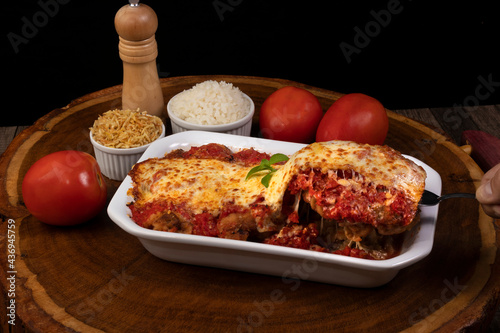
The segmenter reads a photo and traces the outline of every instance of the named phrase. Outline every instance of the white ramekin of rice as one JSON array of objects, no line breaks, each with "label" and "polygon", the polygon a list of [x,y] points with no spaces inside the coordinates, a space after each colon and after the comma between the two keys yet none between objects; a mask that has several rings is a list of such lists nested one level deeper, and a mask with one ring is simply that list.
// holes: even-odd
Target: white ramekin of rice
[{"label": "white ramekin of rice", "polygon": [[111,148],[97,142],[93,139],[92,129],[90,132],[90,140],[93,146],[96,159],[103,175],[113,180],[117,180],[121,181],[125,178],[132,167],[139,159],[149,146],[155,141],[164,137],[165,137],[165,127],[162,122],[162,131],[158,138],[146,144],[137,147],[129,148]]},{"label": "white ramekin of rice", "polygon": [[229,83],[223,81],[219,82],[209,80],[200,83],[194,86],[190,89],[179,93],[170,99],[167,105],[167,112],[171,122],[173,134],[189,130],[207,131],[225,133],[246,136],[250,136],[252,124],[252,120],[255,110],[255,106],[251,98]]}]

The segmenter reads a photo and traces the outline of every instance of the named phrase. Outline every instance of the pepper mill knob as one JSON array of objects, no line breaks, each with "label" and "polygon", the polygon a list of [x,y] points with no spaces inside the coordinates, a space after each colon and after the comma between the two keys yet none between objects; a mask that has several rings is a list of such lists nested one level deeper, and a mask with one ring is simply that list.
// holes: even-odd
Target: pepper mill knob
[{"label": "pepper mill knob", "polygon": [[149,113],[163,118],[165,108],[162,91],[156,66],[156,60],[158,53],[157,44],[155,39],[155,35],[158,25],[158,19],[153,9],[144,4],[139,4],[139,0],[130,0],[130,3],[119,9],[115,16],[115,28],[119,36],[119,53],[123,63],[123,75],[122,108],[134,110],[138,108]]}]

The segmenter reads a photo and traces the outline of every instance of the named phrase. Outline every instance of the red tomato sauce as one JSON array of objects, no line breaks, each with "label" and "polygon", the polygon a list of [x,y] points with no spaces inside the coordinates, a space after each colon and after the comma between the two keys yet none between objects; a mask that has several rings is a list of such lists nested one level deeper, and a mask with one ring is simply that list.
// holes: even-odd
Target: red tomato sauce
[{"label": "red tomato sauce", "polygon": [[252,148],[244,149],[234,153],[224,145],[213,143],[205,145],[201,146],[192,147],[187,151],[173,151],[168,156],[177,158],[194,159],[213,159],[220,160],[247,166],[258,165],[264,159],[269,159],[270,155],[266,153],[260,152]]},{"label": "red tomato sauce", "polygon": [[245,149],[240,151],[233,154],[234,161],[239,164],[251,166],[252,165],[258,165],[264,159],[270,159],[270,155],[266,153],[259,152],[255,150],[252,148],[248,149]]},{"label": "red tomato sauce", "polygon": [[232,153],[230,149],[223,145],[213,143],[205,145],[196,147],[191,147],[190,150],[183,153],[182,157],[186,159],[214,159],[226,161],[232,161]]},{"label": "red tomato sauce", "polygon": [[374,259],[370,254],[363,250],[358,249],[356,248],[352,248],[346,245],[343,249],[332,252],[333,254],[337,254],[347,256],[359,258],[368,259]]},{"label": "red tomato sauce", "polygon": [[[288,188],[291,194],[297,194],[300,190],[307,191],[310,196],[315,199],[315,203],[323,208],[323,217],[330,219],[337,220],[348,220],[352,222],[361,222],[368,223],[375,226],[382,221],[388,224],[393,224],[406,225],[410,223],[414,216],[410,206],[407,201],[403,192],[381,186],[375,187],[369,183],[365,183],[362,177],[352,174],[352,172],[343,171],[336,174],[336,179],[322,172],[318,169],[308,169],[303,171],[292,179]],[[349,186],[345,186],[338,183],[337,180],[342,179],[353,179],[351,178],[360,179],[362,190],[356,190]],[[385,208],[386,194],[389,193],[396,198],[387,209]],[[380,205],[378,209],[371,208],[375,202]]]},{"label": "red tomato sauce", "polygon": [[192,222],[193,226],[193,234],[198,235],[214,237],[218,237],[217,223],[215,218],[211,214],[207,213],[202,213],[194,216],[194,218]]},{"label": "red tomato sauce", "polygon": [[281,230],[279,234],[276,234],[265,240],[264,243],[269,244],[290,247],[302,249],[310,249],[313,245],[317,245],[318,230],[317,229],[316,224],[312,223],[306,226],[296,225],[286,226]]},{"label": "red tomato sauce", "polygon": [[150,218],[153,214],[166,212],[169,211],[172,205],[164,202],[151,202],[141,207],[138,207],[133,203],[128,206],[131,212],[131,216],[134,221],[140,226],[144,227],[145,224]]}]

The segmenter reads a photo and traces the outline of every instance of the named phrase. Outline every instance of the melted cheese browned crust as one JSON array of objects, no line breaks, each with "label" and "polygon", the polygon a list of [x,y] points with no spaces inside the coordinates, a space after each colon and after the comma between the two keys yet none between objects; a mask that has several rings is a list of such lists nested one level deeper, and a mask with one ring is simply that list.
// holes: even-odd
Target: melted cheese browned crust
[{"label": "melted cheese browned crust", "polygon": [[[265,189],[258,178],[245,179],[248,172],[253,166],[231,160],[232,156],[227,157],[226,148],[219,145],[218,151],[224,153],[224,158],[192,157],[183,157],[182,153],[174,152],[163,158],[152,158],[136,164],[129,173],[134,185],[127,193],[134,199],[130,206],[133,212],[133,218],[142,226],[158,230],[192,233],[238,239],[246,239],[251,233],[263,233],[277,230],[282,219],[276,216],[280,212],[271,212],[263,200]],[[202,231],[193,227],[194,223],[203,224]]]},{"label": "melted cheese browned crust", "polygon": [[[390,188],[395,188],[404,192],[406,196],[413,204],[413,210],[417,211],[419,202],[425,187],[426,174],[423,168],[406,158],[399,152],[387,146],[378,146],[345,141],[331,141],[314,143],[305,147],[294,154],[282,169],[278,170],[271,180],[269,187],[265,194],[266,201],[274,209],[278,209],[282,204],[283,196],[293,176],[298,174],[302,170],[318,168],[322,173],[327,173],[331,170],[353,171],[363,176],[366,182]],[[356,181],[352,179],[351,183],[356,187]]]},{"label": "melted cheese browned crust", "polygon": [[177,204],[185,204],[195,215],[204,212],[209,212],[214,215],[220,214],[221,208],[227,204],[232,204],[247,208],[259,198],[266,190],[261,184],[259,179],[255,178],[245,181],[246,175],[251,168],[238,164],[212,159],[153,158],[140,163],[135,166],[130,174],[136,186],[131,190],[136,202],[148,202],[159,199]]},{"label": "melted cheese browned crust", "polygon": [[[223,158],[210,158],[211,147],[205,151],[191,153],[173,152],[162,158],[152,158],[136,164],[129,174],[134,182],[128,193],[134,199],[130,204],[132,217],[138,224],[151,229],[246,240],[253,239],[268,243],[338,253],[345,245],[348,250],[355,241],[357,251],[367,250],[371,257],[383,259],[396,252],[388,249],[386,236],[402,233],[417,221],[418,203],[424,190],[426,174],[422,168],[387,146],[373,146],[342,141],[311,144],[298,151],[283,165],[274,165],[279,170],[272,176],[268,189],[261,184],[261,174],[245,180],[247,173],[254,165],[238,162],[225,146],[218,150],[224,151]],[[305,205],[316,213],[301,213]],[[326,245],[325,239],[333,239]]]}]

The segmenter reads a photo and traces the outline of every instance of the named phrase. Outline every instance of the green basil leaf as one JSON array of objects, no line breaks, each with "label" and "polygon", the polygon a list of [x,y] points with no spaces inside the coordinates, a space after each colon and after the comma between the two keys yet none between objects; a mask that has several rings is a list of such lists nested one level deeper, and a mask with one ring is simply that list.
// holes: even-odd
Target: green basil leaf
[{"label": "green basil leaf", "polygon": [[275,173],[273,172],[269,172],[268,174],[264,176],[261,180],[262,185],[264,185],[267,189],[269,186],[270,180],[272,176]]},{"label": "green basil leaf", "polygon": [[269,170],[270,166],[268,166],[260,164],[260,165],[254,167],[250,170],[249,171],[245,179],[246,180],[248,180],[254,174],[264,170]]},{"label": "green basil leaf", "polygon": [[267,188],[269,185],[270,180],[273,174],[278,170],[272,167],[272,163],[273,164],[285,161],[289,159],[286,155],[278,153],[271,156],[269,160],[263,159],[259,165],[254,167],[250,169],[246,176],[245,180],[247,180],[253,175],[262,171],[270,171],[261,179],[261,183]]},{"label": "green basil leaf", "polygon": [[271,165],[277,163],[285,161],[286,161],[290,158],[288,156],[280,153],[278,153],[273,155],[272,155],[269,160],[269,162]]},{"label": "green basil leaf", "polygon": [[266,159],[262,159],[261,163],[259,164],[262,166],[270,167],[271,165],[270,161]]}]

